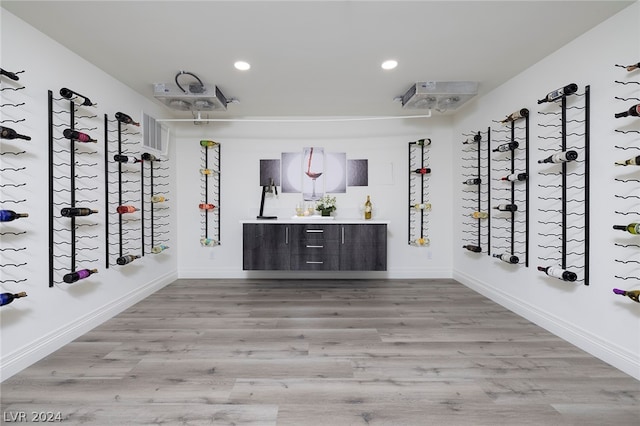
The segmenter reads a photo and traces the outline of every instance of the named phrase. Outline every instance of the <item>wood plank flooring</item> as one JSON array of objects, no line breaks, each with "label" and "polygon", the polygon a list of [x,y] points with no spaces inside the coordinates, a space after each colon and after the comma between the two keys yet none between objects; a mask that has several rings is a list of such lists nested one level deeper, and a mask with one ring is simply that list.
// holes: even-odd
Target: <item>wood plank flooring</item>
[{"label": "wood plank flooring", "polygon": [[453,280],[178,280],[0,385],[3,419],[6,424],[17,413],[59,412],[65,425],[434,425],[640,425],[640,382],[521,318]]}]

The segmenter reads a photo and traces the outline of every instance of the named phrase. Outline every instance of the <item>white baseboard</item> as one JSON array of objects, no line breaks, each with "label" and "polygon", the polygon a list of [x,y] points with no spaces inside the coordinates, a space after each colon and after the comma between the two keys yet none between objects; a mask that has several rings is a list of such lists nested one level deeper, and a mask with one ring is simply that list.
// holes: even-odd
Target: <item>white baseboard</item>
[{"label": "white baseboard", "polygon": [[178,270],[178,277],[182,279],[250,279],[254,278],[259,279],[427,279],[452,278],[452,272],[450,268],[424,269],[393,269],[386,271],[245,271],[237,269],[218,269],[196,268],[188,268]]},{"label": "white baseboard", "polygon": [[79,337],[138,302],[177,279],[177,272],[171,272],[152,281],[144,286],[135,289],[121,297],[86,315],[48,334],[17,350],[2,357],[0,361],[0,377],[3,381],[38,361]]},{"label": "white baseboard", "polygon": [[509,295],[488,285],[465,273],[453,270],[454,279],[519,315],[534,323],[618,369],[635,378],[640,380],[640,355],[632,353],[585,330],[561,319],[547,312],[541,310],[521,300],[516,299]]}]

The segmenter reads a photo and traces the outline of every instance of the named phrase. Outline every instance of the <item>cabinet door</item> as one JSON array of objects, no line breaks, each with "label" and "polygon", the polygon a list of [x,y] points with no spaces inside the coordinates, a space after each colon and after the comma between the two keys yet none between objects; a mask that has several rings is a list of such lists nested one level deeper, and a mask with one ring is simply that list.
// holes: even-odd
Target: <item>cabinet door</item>
[{"label": "cabinet door", "polygon": [[386,224],[350,224],[346,225],[341,225],[340,258],[340,270],[356,270],[385,271],[387,268],[387,228]]},{"label": "cabinet door", "polygon": [[268,224],[243,224],[243,270],[286,270],[290,269],[289,237],[289,225]]}]

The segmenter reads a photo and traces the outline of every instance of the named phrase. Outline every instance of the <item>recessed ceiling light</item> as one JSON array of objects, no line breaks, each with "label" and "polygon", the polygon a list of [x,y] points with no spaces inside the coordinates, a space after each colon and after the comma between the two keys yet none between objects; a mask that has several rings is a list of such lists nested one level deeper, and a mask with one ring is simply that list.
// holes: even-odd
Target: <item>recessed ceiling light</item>
[{"label": "recessed ceiling light", "polygon": [[251,66],[248,62],[242,61],[237,61],[234,63],[234,67],[239,70],[244,71],[249,70]]},{"label": "recessed ceiling light", "polygon": [[390,70],[393,69],[397,67],[398,63],[396,60],[386,60],[388,61],[384,61],[381,65],[382,68],[386,70]]}]

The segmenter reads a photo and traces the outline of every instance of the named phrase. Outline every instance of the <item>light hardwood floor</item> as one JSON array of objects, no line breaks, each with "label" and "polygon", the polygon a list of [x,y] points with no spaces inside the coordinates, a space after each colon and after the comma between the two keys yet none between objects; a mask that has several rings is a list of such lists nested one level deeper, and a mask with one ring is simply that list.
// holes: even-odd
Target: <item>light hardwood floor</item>
[{"label": "light hardwood floor", "polygon": [[178,280],[0,385],[4,420],[18,412],[60,412],[65,425],[330,425],[640,425],[640,382],[595,358],[454,281],[442,280]]}]

